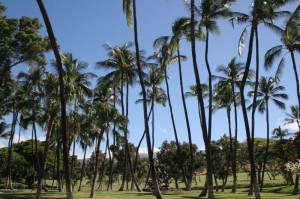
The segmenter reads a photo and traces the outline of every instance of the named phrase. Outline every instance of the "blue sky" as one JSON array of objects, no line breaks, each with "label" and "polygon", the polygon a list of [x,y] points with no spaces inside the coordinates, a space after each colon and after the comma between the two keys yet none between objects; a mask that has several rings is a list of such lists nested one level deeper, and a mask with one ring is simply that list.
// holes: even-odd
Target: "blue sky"
[{"label": "blue sky", "polygon": [[[122,11],[122,0],[91,0],[87,1],[77,0],[44,0],[54,31],[62,53],[70,52],[80,60],[89,63],[89,70],[100,76],[106,75],[107,71],[100,70],[95,68],[95,62],[106,59],[107,53],[101,45],[108,43],[113,46],[122,45],[133,40],[133,29],[127,27],[125,17]],[[171,35],[171,25],[177,18],[190,15],[183,0],[166,1],[162,0],[137,0],[137,10],[140,48],[144,50],[148,56],[155,51],[152,46],[153,42],[158,36]],[[229,21],[219,20],[221,34],[211,36],[209,47],[210,51],[209,58],[213,74],[217,65],[226,65],[233,57],[238,56],[237,44],[241,33],[245,25],[238,25],[233,29]],[[175,119],[180,141],[188,141],[187,136],[183,110],[180,95],[178,69],[177,65],[172,65],[168,71],[171,97],[175,115]],[[134,103],[139,97],[140,88],[137,84],[130,90],[130,123],[129,128],[130,132],[129,141],[137,144],[144,130],[143,125],[142,105]],[[32,0],[21,1],[17,0],[1,0],[7,8],[5,15],[10,18],[17,18],[22,16],[37,17],[43,23],[36,1]],[[174,140],[170,116],[168,107],[162,107],[156,106],[156,136],[155,147],[159,147],[163,140]],[[193,139],[199,148],[204,148],[197,110],[196,98],[187,100]],[[287,57],[288,61],[281,81],[290,97],[286,103],[288,113],[290,105],[296,104],[296,98],[294,78],[289,57]],[[280,43],[279,37],[260,25],[259,30],[261,68],[263,67],[263,58],[266,50]],[[188,85],[195,83],[191,61],[190,44],[183,41],[181,45],[181,53],[187,56],[188,60],[183,63],[184,88],[187,92]],[[213,114],[212,139],[218,139],[222,135],[228,132],[226,113],[224,109]],[[197,43],[197,57],[202,82],[207,82],[207,73],[204,62],[204,43]],[[271,105],[270,112],[270,130],[281,124],[286,112],[278,109]],[[266,128],[265,115],[256,115],[256,137],[266,137]],[[249,13],[251,1],[240,0],[231,8],[236,11]],[[244,126],[240,108],[239,111],[239,128],[238,140],[245,140]],[[275,71],[266,72],[262,68],[260,73],[272,77]],[[242,62],[246,61],[247,45],[244,54],[238,60]],[[26,70],[26,65],[19,65],[13,70]],[[31,137],[30,133],[24,132],[22,137],[27,138]],[[296,6],[292,4],[286,7],[292,11]],[[42,27],[41,34],[46,35],[46,30]],[[53,55],[49,52],[48,59],[53,59]],[[1,146],[6,145],[5,141],[1,140]],[[146,148],[145,140],[141,147]],[[296,61],[300,60],[297,54]],[[45,133],[40,133],[41,138]]]}]

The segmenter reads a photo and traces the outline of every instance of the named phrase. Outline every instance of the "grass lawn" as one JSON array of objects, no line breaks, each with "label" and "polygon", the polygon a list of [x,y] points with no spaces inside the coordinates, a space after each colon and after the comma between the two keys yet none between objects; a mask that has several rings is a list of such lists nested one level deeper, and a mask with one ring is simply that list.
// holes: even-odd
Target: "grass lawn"
[{"label": "grass lawn", "polygon": [[[275,180],[271,180],[266,178],[265,184],[266,186],[261,194],[263,199],[298,199],[300,195],[296,196],[290,194],[294,186],[289,186],[285,185],[282,178],[279,175]],[[109,199],[131,199],[135,198],[146,199],[151,199],[155,198],[152,193],[146,192],[139,193],[135,191],[96,191],[94,198]],[[238,176],[238,183],[239,187],[236,193],[232,194],[230,187],[223,192],[220,191],[215,193],[216,198],[225,199],[239,199],[237,198],[247,199],[254,198],[254,196],[247,196],[247,186],[249,185],[249,181],[245,173],[240,173]],[[172,199],[199,198],[198,196],[200,192],[199,187],[202,187],[206,176],[201,176],[201,180],[199,183],[199,178],[197,178],[198,182],[193,184],[193,190],[188,192],[187,191],[183,191],[163,192],[163,197],[166,199]],[[12,192],[2,192],[5,190],[0,190],[0,199],[11,199],[15,198],[30,199],[35,198],[35,190],[28,190],[16,190]],[[76,186],[73,193],[75,199],[89,198],[90,190],[90,185],[84,185],[81,192],[78,192]],[[65,198],[65,193],[63,192],[60,193],[55,190],[51,190],[47,192],[43,192],[42,197],[46,199],[55,198]],[[113,190],[118,190],[118,185],[114,184]],[[227,185],[230,186],[232,182],[231,176]],[[174,184],[171,184],[171,187],[174,187]],[[218,183],[221,185],[221,182]]]}]

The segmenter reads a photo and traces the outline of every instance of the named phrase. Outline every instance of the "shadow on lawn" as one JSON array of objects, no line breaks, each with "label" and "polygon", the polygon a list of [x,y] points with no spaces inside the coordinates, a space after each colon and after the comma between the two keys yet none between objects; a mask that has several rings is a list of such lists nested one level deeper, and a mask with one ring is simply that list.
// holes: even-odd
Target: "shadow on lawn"
[{"label": "shadow on lawn", "polygon": [[[36,198],[36,193],[34,192],[30,193],[26,193],[22,192],[23,193],[15,192],[11,192],[9,193],[0,192],[0,199],[20,199],[18,198],[27,199],[31,199]],[[49,199],[53,198],[62,199],[66,197],[63,195],[59,196],[56,194],[55,196],[50,193],[43,193],[42,198],[45,199]]]}]

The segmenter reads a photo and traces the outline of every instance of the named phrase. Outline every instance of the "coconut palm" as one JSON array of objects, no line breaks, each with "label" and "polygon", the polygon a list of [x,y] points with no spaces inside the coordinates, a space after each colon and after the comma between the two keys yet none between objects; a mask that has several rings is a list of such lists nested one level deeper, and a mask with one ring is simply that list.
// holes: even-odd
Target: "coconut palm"
[{"label": "coconut palm", "polygon": [[279,127],[274,128],[272,132],[273,135],[272,138],[276,139],[280,139],[278,140],[281,141],[286,137],[290,135],[288,132],[288,129],[282,129],[281,126],[277,126]]},{"label": "coconut palm", "polygon": [[[128,49],[132,46],[132,42],[119,47],[112,47],[107,44],[103,45],[108,51],[109,59],[103,61],[97,62],[97,66],[114,70],[108,74],[101,80],[106,81],[112,80],[114,85],[118,83],[120,84],[121,92],[121,102],[122,114],[128,118],[129,110],[128,104],[129,100],[129,85],[134,85],[137,73],[135,65],[135,57],[132,51]],[[128,141],[127,134],[128,130],[127,129],[125,135],[124,133],[125,143],[125,163],[127,159],[126,156],[130,156],[128,148]],[[124,84],[126,89],[126,104],[124,107],[124,91],[123,93]],[[123,190],[125,182],[125,176],[127,175],[123,175],[122,183],[120,189]],[[130,169],[132,171],[131,160],[129,157],[128,161]],[[124,168],[124,174],[126,170],[126,165]],[[135,183],[139,191],[137,183]],[[134,178],[133,174],[132,172],[133,180]],[[126,110],[124,109],[126,105]]]},{"label": "coconut palm", "polygon": [[[230,6],[235,0],[222,0],[214,1],[210,0],[201,1],[198,11],[198,15],[202,18],[200,18],[199,29],[204,29],[205,37],[205,58],[206,68],[208,72],[208,85],[209,91],[208,93],[209,97],[208,102],[209,100],[208,109],[208,121],[202,121],[207,123],[207,134],[205,139],[205,145],[207,145],[206,157],[208,170],[207,181],[207,186],[203,191],[201,195],[206,195],[207,189],[209,193],[209,198],[214,198],[213,191],[213,184],[211,175],[212,171],[210,147],[211,136],[212,122],[212,104],[213,96],[212,91],[213,93],[212,86],[212,76],[211,69],[208,58],[208,54],[209,50],[208,48],[209,44],[210,34],[215,34],[219,32],[216,20],[220,18],[226,18],[231,16]],[[206,132],[202,132],[205,134]]]},{"label": "coconut palm", "polygon": [[[234,57],[228,64],[227,66],[218,66],[216,71],[218,72],[218,75],[213,75],[213,79],[215,79],[218,81],[216,86],[217,86],[219,91],[225,90],[226,92],[229,88],[230,89],[232,97],[229,99],[233,100],[228,105],[228,106],[232,104],[233,102],[234,112],[235,127],[234,140],[234,146],[232,146],[232,137],[230,134],[230,148],[234,150],[232,152],[231,150],[233,177],[233,183],[232,192],[235,193],[236,191],[237,182],[236,169],[237,169],[236,164],[237,141],[237,127],[238,123],[237,118],[237,110],[236,91],[239,87],[240,86],[243,75],[244,70],[245,68],[243,63],[239,62],[236,61],[236,57]],[[253,75],[253,71],[250,71],[249,75],[248,76],[249,80]],[[248,80],[248,84],[250,83]],[[230,123],[227,124],[231,125]]]},{"label": "coconut palm", "polygon": [[94,107],[94,112],[93,117],[96,121],[96,125],[97,127],[96,131],[97,139],[97,144],[95,149],[96,157],[95,168],[91,185],[92,187],[90,195],[90,199],[94,197],[95,191],[96,180],[98,173],[98,167],[100,156],[100,145],[103,140],[103,137],[104,133],[108,131],[111,126],[112,122],[124,131],[126,130],[126,127],[127,119],[117,111],[114,107],[109,104],[105,102],[95,102]]},{"label": "coconut palm", "polygon": [[55,133],[56,128],[59,115],[59,98],[58,79],[57,75],[51,74],[52,73],[47,73],[43,84],[43,91],[44,95],[43,100],[44,107],[40,110],[42,111],[40,115],[41,115],[40,122],[43,126],[43,128],[46,132],[46,138],[45,142],[43,158],[41,161],[41,166],[39,171],[38,174],[37,191],[36,198],[41,198],[41,190],[43,186],[43,179],[45,171],[47,166],[49,149],[52,142],[52,138]]},{"label": "coconut palm", "polygon": [[[57,68],[59,76],[60,97],[61,109],[61,128],[63,143],[63,156],[65,173],[66,189],[66,197],[67,199],[71,199],[73,198],[72,187],[72,180],[70,174],[69,161],[69,152],[68,148],[69,144],[68,140],[69,136],[67,131],[66,122],[66,105],[65,96],[64,79],[63,77],[64,75],[62,62],[59,51],[53,31],[50,20],[48,16],[47,11],[44,5],[42,0],[37,0],[38,5],[46,26],[50,42],[52,48],[54,53],[57,65]],[[37,198],[40,198],[41,196],[37,194]]]},{"label": "coconut palm", "polygon": [[149,160],[151,174],[152,180],[154,187],[154,191],[157,199],[161,199],[162,197],[161,193],[158,186],[157,178],[155,169],[154,164],[153,155],[153,151],[151,147],[151,141],[148,123],[147,113],[146,92],[145,86],[144,84],[143,73],[140,60],[140,54],[138,38],[137,16],[136,11],[136,0],[123,0],[123,11],[126,16],[127,22],[128,25],[131,26],[133,21],[134,31],[135,52],[136,54],[136,63],[138,71],[139,80],[142,92],[143,98],[143,110],[144,122],[146,134],[147,145]]},{"label": "coconut palm", "polygon": [[[277,81],[273,78],[261,77],[259,82],[257,94],[258,99],[257,100],[255,104],[251,104],[248,108],[249,109],[253,108],[254,105],[258,109],[259,113],[263,113],[266,112],[267,135],[266,151],[265,152],[263,166],[262,176],[260,184],[260,191],[262,191],[264,180],[264,174],[267,161],[267,159],[269,151],[269,139],[270,135],[269,128],[269,101],[272,101],[275,105],[281,109],[285,109],[285,104],[280,100],[284,100],[288,99],[288,95],[282,92],[286,89],[285,88],[284,86],[276,85]],[[255,91],[250,91],[249,93],[248,91],[248,96],[253,96]]]}]

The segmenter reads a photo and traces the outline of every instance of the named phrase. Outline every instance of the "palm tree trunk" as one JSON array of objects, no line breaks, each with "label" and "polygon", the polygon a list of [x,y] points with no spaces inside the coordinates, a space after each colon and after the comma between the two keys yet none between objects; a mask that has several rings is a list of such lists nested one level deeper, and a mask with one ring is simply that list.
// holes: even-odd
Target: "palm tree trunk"
[{"label": "palm tree trunk", "polygon": [[57,175],[58,191],[61,192],[62,192],[62,187],[63,189],[61,176],[60,169],[60,154],[61,142],[59,141],[57,141],[56,155],[57,161]]},{"label": "palm tree trunk", "polygon": [[13,117],[12,121],[11,130],[8,147],[8,160],[7,175],[6,189],[13,189],[12,182],[12,168],[13,150],[13,139],[14,139],[16,123],[17,123],[18,111],[15,109],[13,109]]},{"label": "palm tree trunk", "polygon": [[84,149],[84,154],[81,170],[80,181],[78,189],[78,191],[81,191],[81,189],[83,178],[85,174],[85,162],[86,158],[87,144],[85,144]]},{"label": "palm tree trunk", "polygon": [[[38,173],[40,170],[40,164],[38,152],[37,136],[36,129],[35,121],[34,120],[32,125],[34,134],[35,146],[35,154],[37,163]],[[33,117],[35,117],[34,115]]]},{"label": "palm tree trunk", "polygon": [[[256,173],[254,156],[253,141],[254,138],[251,138],[249,122],[247,112],[246,102],[244,94],[244,90],[250,67],[252,55],[253,45],[255,25],[254,23],[251,28],[250,37],[249,42],[247,59],[244,74],[240,88],[241,96],[241,101],[242,109],[244,120],[248,148],[250,165],[251,167],[251,181],[253,182],[250,188],[254,187],[255,193],[255,198],[257,199],[261,199],[258,186],[257,181]],[[257,10],[257,0],[255,0],[254,3],[254,15],[256,14]]]},{"label": "palm tree trunk", "polygon": [[263,166],[262,171],[262,175],[260,187],[260,191],[262,192],[264,181],[264,177],[266,166],[268,156],[269,148],[269,112],[268,101],[266,101],[266,115],[267,131],[267,137],[266,150],[265,152]]},{"label": "palm tree trunk", "polygon": [[154,187],[154,192],[156,196],[157,199],[162,199],[161,191],[160,190],[158,186],[156,173],[154,165],[153,152],[151,148],[151,140],[149,131],[149,127],[147,117],[147,111],[146,96],[146,92],[143,77],[142,69],[140,63],[139,45],[138,40],[138,29],[137,25],[136,6],[136,0],[133,0],[132,3],[133,12],[134,32],[134,37],[136,52],[136,58],[139,78],[142,91],[143,99],[143,105],[145,132],[146,130],[147,147],[148,151],[150,168],[152,179],[152,180]]},{"label": "palm tree trunk", "polygon": [[36,199],[41,199],[41,192],[43,185],[43,180],[45,171],[47,166],[49,151],[50,146],[53,133],[55,124],[55,120],[57,112],[55,110],[51,115],[50,119],[49,120],[49,124],[47,130],[46,140],[45,142],[44,151],[43,160],[41,164],[41,168],[39,169],[38,180],[37,186]]},{"label": "palm tree trunk", "polygon": [[69,137],[67,130],[66,123],[66,104],[65,97],[64,78],[64,74],[60,55],[59,51],[54,34],[52,28],[47,12],[42,0],[37,0],[37,1],[46,26],[49,38],[55,56],[59,77],[60,96],[61,110],[61,127],[62,131],[63,149],[63,157],[65,173],[66,187],[66,198],[69,199],[73,199],[72,186],[72,177],[70,176],[69,159],[68,139]]},{"label": "palm tree trunk", "polygon": [[[167,69],[165,65],[164,71],[166,87],[167,93],[168,101],[170,112],[172,124],[175,137],[175,139],[177,150],[177,154],[179,158],[180,156],[181,157],[181,150],[178,138],[177,130],[176,128],[174,116],[173,111],[171,100],[169,89],[168,78],[167,73]],[[182,177],[186,187],[187,187],[187,183],[184,169],[183,164],[183,162],[180,158],[179,163],[180,168],[182,173]]]},{"label": "palm tree trunk", "polygon": [[179,41],[177,41],[177,53],[179,69],[180,85],[182,102],[183,104],[185,116],[185,118],[187,129],[188,134],[189,146],[190,154],[189,152],[190,157],[189,174],[188,178],[187,176],[186,191],[190,191],[193,179],[194,171],[194,162],[193,151],[193,147],[191,133],[190,125],[189,120],[184,93],[183,86],[182,69],[180,56],[179,45]]},{"label": "palm tree trunk", "polygon": [[100,146],[104,132],[104,130],[101,130],[101,131],[98,138],[96,149],[95,166],[94,173],[92,181],[92,184],[91,189],[90,198],[94,198],[95,192],[96,181],[98,173],[98,167],[100,156]]},{"label": "palm tree trunk", "polygon": [[[291,55],[293,66],[293,67],[296,83],[297,92],[298,106],[298,110],[300,107],[300,93],[299,78],[297,70],[295,58],[294,53],[292,50]],[[298,194],[299,176],[299,174],[297,174],[295,180],[294,188],[292,194],[294,195]],[[297,159],[300,159],[300,143],[299,136],[296,137],[298,137],[297,152]],[[300,114],[298,111],[298,117],[296,118],[299,118],[299,114]],[[300,127],[299,130],[300,132]],[[299,127],[299,124],[298,125]]]},{"label": "palm tree trunk", "polygon": [[236,193],[237,185],[237,127],[238,129],[237,123],[238,125],[237,118],[237,107],[235,93],[234,83],[232,83],[233,101],[234,105],[235,129],[234,147],[233,156],[233,163],[232,167],[233,177],[233,182],[232,193]]},{"label": "palm tree trunk", "polygon": [[[230,149],[230,156],[232,168],[232,172],[234,173],[234,169],[233,168],[235,167],[233,147],[232,135],[231,124],[231,108],[229,107],[227,107],[227,113],[228,123],[229,133]],[[233,186],[235,186],[235,182],[233,179]],[[234,95],[233,97],[235,97]],[[236,176],[236,173],[235,174]]]},{"label": "palm tree trunk", "polygon": [[[207,155],[208,160],[206,161],[208,162],[207,169],[208,167],[205,186],[202,192],[199,196],[205,196],[207,192],[207,187],[211,187],[209,188],[211,191],[212,179],[212,167],[210,153],[210,145],[207,132],[208,133],[207,129],[206,120],[205,107],[203,99],[203,94],[197,63],[195,37],[195,28],[193,24],[195,24],[195,1],[191,0],[191,30],[191,48],[192,52],[193,66],[196,83],[197,89],[197,93],[198,105],[200,108],[200,124],[202,129],[203,139],[205,143],[205,148]],[[214,195],[212,194],[207,197],[214,199]]]}]

